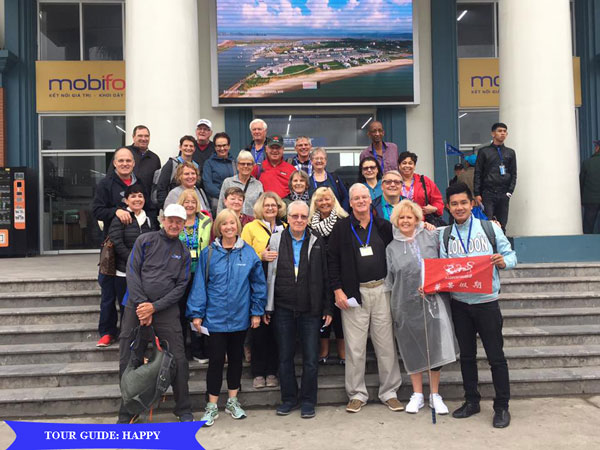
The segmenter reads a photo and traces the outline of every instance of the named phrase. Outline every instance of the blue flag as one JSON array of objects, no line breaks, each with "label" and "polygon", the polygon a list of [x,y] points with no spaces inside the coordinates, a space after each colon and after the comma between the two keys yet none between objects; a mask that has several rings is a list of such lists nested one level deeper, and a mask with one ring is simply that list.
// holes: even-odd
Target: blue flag
[{"label": "blue flag", "polygon": [[453,155],[460,156],[464,156],[462,152],[458,149],[450,144],[446,142],[445,145],[445,150],[447,155]]}]

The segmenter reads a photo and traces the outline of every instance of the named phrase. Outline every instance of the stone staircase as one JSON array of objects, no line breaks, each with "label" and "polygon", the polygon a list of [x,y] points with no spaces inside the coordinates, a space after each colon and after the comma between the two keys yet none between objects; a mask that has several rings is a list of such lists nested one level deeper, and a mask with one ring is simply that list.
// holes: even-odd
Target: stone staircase
[{"label": "stone staircase", "polygon": [[[14,418],[116,414],[119,398],[117,361],[119,348],[115,345],[104,349],[96,349],[99,290],[95,278],[74,278],[0,282],[0,415],[3,419]],[[505,351],[509,362],[512,396],[545,396],[600,393],[600,267],[600,263],[566,263],[562,264],[522,264],[516,270],[504,272],[501,305],[504,316]],[[343,366],[320,366],[319,385],[319,402],[325,404],[342,404],[346,402]],[[249,370],[246,364],[242,384],[241,401],[246,406],[273,406],[279,403],[279,389],[253,390]],[[443,371],[441,393],[446,399],[459,399],[463,396],[458,362],[446,367]],[[195,410],[203,409],[206,367],[192,361],[190,365],[190,389]],[[479,357],[481,392],[486,397],[494,396],[490,374],[481,349]],[[377,385],[376,362],[370,353],[367,364],[367,383],[372,399],[376,399]],[[403,385],[398,395],[402,401],[411,395],[410,381],[404,372]],[[160,410],[170,410],[171,402],[169,397]]]}]

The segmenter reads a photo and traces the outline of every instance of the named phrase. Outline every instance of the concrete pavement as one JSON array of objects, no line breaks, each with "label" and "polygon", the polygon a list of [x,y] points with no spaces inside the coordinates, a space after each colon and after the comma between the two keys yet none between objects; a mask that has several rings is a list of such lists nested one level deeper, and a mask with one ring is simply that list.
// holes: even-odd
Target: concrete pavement
[{"label": "concrete pavement", "polygon": [[[316,419],[300,419],[298,410],[286,417],[277,417],[273,409],[248,410],[248,419],[235,421],[223,411],[213,427],[201,429],[197,436],[199,443],[208,450],[225,450],[240,448],[249,450],[354,449],[421,449],[466,450],[483,448],[487,450],[502,449],[588,450],[600,448],[600,396],[589,397],[565,397],[522,399],[511,401],[512,424],[506,429],[495,429],[491,426],[492,410],[491,401],[482,401],[482,413],[468,419],[458,420],[449,416],[438,416],[438,423],[432,426],[430,410],[426,407],[419,414],[411,415],[401,412],[393,413],[380,403],[370,403],[358,414],[348,414],[342,405],[318,407]],[[14,434],[5,423],[0,423],[0,448],[6,449],[14,439]],[[114,423],[115,417],[66,419],[70,423]],[[166,413],[155,416],[155,421],[169,421],[174,417]],[[460,402],[447,402],[451,410],[459,406]],[[196,412],[196,419],[200,420],[201,412]]]}]

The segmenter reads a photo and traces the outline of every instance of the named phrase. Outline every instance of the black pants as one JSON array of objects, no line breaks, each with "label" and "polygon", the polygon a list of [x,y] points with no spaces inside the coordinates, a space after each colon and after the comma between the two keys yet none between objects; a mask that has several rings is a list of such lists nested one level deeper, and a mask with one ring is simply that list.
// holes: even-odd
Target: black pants
[{"label": "black pants", "polygon": [[[169,351],[173,354],[176,365],[176,374],[172,384],[175,403],[174,414],[180,416],[186,413],[191,413],[191,403],[188,384],[189,372],[188,362],[186,358],[183,344],[178,305],[173,305],[165,310],[153,314],[152,326],[158,339],[167,341],[169,345]],[[134,306],[128,303],[123,316],[120,343],[119,377],[121,377],[129,362],[131,354],[130,344],[134,336],[134,330],[140,324]],[[126,411],[121,403],[119,417],[130,417],[131,415]]]},{"label": "black pants", "polygon": [[501,225],[503,231],[506,232],[506,226],[508,218],[509,208],[509,198],[507,197],[505,192],[496,193],[482,192],[482,199],[484,208],[484,212],[491,221],[495,217]]},{"label": "black pants", "polygon": [[[190,356],[204,359],[205,355],[205,343],[203,335],[192,330],[190,324],[190,322],[186,316],[187,300],[193,284],[194,278],[192,274],[189,281],[184,294],[179,303],[180,318],[184,348],[189,351]],[[187,347],[187,336],[190,335],[190,348]]]},{"label": "black pants", "polygon": [[278,357],[278,350],[272,324],[266,325],[261,322],[260,326],[251,330],[251,371],[253,377],[272,375],[276,375],[278,371],[279,360]]},{"label": "black pants", "polygon": [[246,330],[234,332],[213,332],[207,337],[208,345],[209,364],[207,372],[207,392],[211,395],[218,396],[220,392],[222,384],[225,355],[227,355],[228,364],[227,373],[227,382],[229,390],[235,390],[240,388],[242,371],[243,349],[246,334]]},{"label": "black pants", "polygon": [[595,224],[600,210],[600,204],[591,204],[583,204],[584,211],[583,218],[583,234],[590,234],[594,233]]},{"label": "black pants", "polygon": [[452,315],[455,331],[460,350],[460,362],[466,401],[470,402],[479,403],[481,397],[478,391],[478,372],[476,360],[477,350],[476,334],[479,334],[484,347],[491,370],[493,383],[495,391],[494,406],[495,410],[508,408],[510,396],[509,376],[507,363],[503,351],[503,341],[502,330],[503,320],[498,301],[486,303],[470,305],[453,299],[451,303]]}]

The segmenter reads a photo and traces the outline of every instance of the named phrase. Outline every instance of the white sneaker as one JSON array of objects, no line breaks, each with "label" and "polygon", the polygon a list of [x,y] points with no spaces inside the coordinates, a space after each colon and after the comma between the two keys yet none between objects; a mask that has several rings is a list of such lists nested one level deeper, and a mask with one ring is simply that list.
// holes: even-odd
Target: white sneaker
[{"label": "white sneaker", "polygon": [[416,414],[420,409],[424,407],[424,395],[421,393],[413,393],[411,396],[409,403],[406,405],[405,410],[407,413]]},{"label": "white sneaker", "polygon": [[449,411],[442,398],[440,394],[434,393],[436,394],[431,394],[429,398],[429,404],[430,408],[435,408],[436,413],[440,415],[444,415],[449,413]]}]

